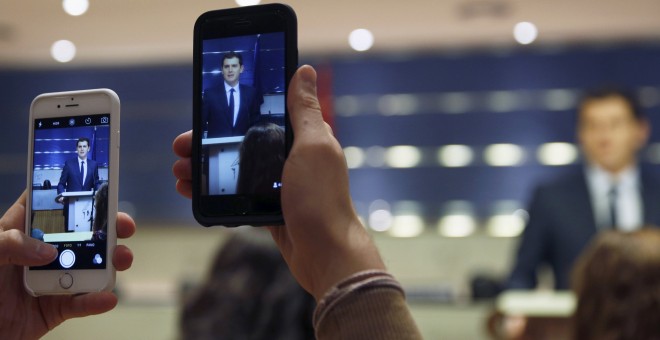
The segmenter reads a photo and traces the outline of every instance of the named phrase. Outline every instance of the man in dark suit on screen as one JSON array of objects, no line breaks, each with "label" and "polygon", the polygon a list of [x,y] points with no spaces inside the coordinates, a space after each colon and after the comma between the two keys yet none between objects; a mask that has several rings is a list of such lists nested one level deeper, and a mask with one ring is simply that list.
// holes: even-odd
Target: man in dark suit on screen
[{"label": "man in dark suit on screen", "polygon": [[58,196],[56,201],[63,203],[65,198],[60,195],[65,191],[69,192],[76,191],[90,191],[98,188],[99,182],[98,165],[96,161],[87,158],[90,147],[90,143],[89,138],[78,138],[76,145],[76,149],[77,157],[66,161],[57,187]]},{"label": "man in dark suit on screen", "polygon": [[251,126],[257,123],[261,117],[260,108],[262,99],[258,97],[257,92],[254,88],[239,83],[239,76],[244,70],[243,60],[241,54],[234,52],[228,52],[223,57],[222,66],[223,84],[209,88],[204,91],[202,102],[202,117],[206,124],[207,138],[238,136],[243,136]]},{"label": "man in dark suit on screen", "polygon": [[515,265],[506,285],[507,289],[534,289],[537,284],[537,269],[543,264],[549,265],[554,275],[556,289],[568,289],[570,285],[570,272],[575,261],[585,247],[598,231],[610,229],[629,231],[643,227],[660,225],[660,178],[638,164],[637,157],[638,151],[646,144],[650,130],[649,124],[630,96],[622,92],[613,90],[601,90],[586,94],[579,105],[577,116],[577,135],[586,162],[584,167],[573,174],[539,186],[534,192],[529,209],[529,219],[519,245]]}]

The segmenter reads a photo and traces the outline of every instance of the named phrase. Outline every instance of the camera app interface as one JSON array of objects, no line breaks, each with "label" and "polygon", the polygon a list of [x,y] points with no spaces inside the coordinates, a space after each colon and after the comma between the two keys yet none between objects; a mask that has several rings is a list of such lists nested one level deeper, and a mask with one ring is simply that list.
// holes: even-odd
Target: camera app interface
[{"label": "camera app interface", "polygon": [[207,195],[249,195],[267,204],[279,202],[282,169],[285,157],[285,100],[285,37],[283,32],[203,40],[202,55],[202,111],[201,115],[202,147],[202,194]]},{"label": "camera app interface", "polygon": [[31,189],[32,201],[30,221],[31,229],[31,236],[54,245],[58,250],[59,255],[52,263],[31,269],[106,269],[106,247],[108,216],[108,186],[110,119],[110,114],[93,114],[95,115],[40,119],[34,119],[34,135],[32,155],[33,166],[32,173],[33,184]]}]

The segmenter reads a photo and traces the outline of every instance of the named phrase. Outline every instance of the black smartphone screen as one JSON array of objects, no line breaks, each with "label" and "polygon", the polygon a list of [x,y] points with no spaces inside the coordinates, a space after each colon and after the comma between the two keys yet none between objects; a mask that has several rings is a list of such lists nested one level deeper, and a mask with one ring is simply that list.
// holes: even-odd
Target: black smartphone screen
[{"label": "black smartphone screen", "polygon": [[89,115],[67,116],[55,118],[38,118],[33,121],[34,136],[31,153],[32,161],[32,173],[30,232],[31,236],[54,245],[58,250],[59,255],[56,260],[47,265],[31,268],[32,270],[49,269],[105,269],[107,264],[108,187],[110,160],[110,114],[91,114]]},{"label": "black smartphone screen", "polygon": [[258,225],[282,222],[280,199],[282,170],[292,136],[288,122],[286,103],[287,85],[297,65],[295,17],[287,6],[280,5],[265,5],[209,12],[201,16],[196,26],[194,72],[193,183],[193,202],[195,215],[199,222],[205,225],[223,224],[229,226],[245,224]]}]

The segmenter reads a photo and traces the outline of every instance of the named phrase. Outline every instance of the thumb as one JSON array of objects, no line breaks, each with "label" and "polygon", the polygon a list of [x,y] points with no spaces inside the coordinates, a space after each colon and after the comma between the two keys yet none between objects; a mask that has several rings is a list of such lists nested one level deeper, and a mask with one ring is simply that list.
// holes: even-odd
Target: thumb
[{"label": "thumb", "polygon": [[318,133],[327,131],[322,117],[320,105],[317,96],[317,88],[316,84],[317,78],[316,72],[310,65],[304,65],[299,68],[292,78],[289,85],[287,103],[290,114],[290,119],[296,139],[306,132],[314,133]]},{"label": "thumb", "polygon": [[14,229],[0,232],[0,266],[9,264],[25,266],[45,265],[53,261],[57,256],[58,252],[53,246],[28,236],[19,230]]}]

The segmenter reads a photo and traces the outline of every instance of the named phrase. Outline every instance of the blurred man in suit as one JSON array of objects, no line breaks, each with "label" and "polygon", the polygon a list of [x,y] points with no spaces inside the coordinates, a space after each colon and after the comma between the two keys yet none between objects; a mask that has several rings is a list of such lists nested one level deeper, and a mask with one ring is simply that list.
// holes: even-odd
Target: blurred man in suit
[{"label": "blurred man in suit", "polygon": [[[98,165],[96,161],[87,158],[90,147],[90,143],[89,139],[84,137],[77,140],[76,149],[77,157],[66,161],[58,184],[57,191],[59,196],[66,191],[90,191],[98,188],[99,182]],[[65,197],[58,196],[58,202],[63,203]]]},{"label": "blurred man in suit", "polygon": [[570,272],[574,262],[587,244],[598,231],[611,229],[631,231],[646,225],[660,225],[660,180],[638,164],[637,153],[646,143],[650,130],[648,123],[631,97],[622,92],[614,90],[601,90],[587,93],[579,104],[577,116],[577,136],[586,162],[584,168],[570,175],[542,185],[535,190],[529,209],[529,220],[521,239],[514,267],[505,288],[510,289],[533,289],[537,284],[537,270],[541,264],[548,264],[554,273],[555,289],[568,289]]},{"label": "blurred man in suit", "polygon": [[235,52],[229,52],[223,56],[222,66],[223,84],[209,88],[204,91],[202,102],[202,116],[206,124],[207,138],[238,136],[244,135],[250,127],[258,122],[260,118],[260,106],[263,98],[258,98],[257,92],[254,88],[239,83],[239,76],[244,70],[242,55]]}]

